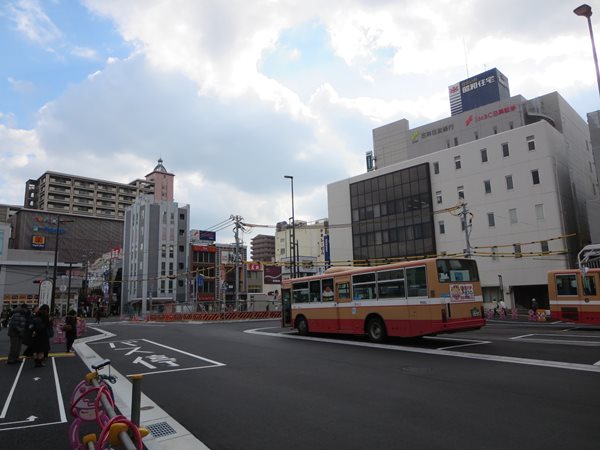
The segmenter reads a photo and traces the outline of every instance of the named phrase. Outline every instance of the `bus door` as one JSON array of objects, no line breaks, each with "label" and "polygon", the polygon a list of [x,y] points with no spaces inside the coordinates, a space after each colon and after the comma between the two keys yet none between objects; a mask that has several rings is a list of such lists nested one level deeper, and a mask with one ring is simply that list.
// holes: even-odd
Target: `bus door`
[{"label": "bus door", "polygon": [[427,284],[426,267],[423,266],[419,267],[411,267],[406,269],[406,283],[408,306],[408,313],[410,334],[416,335],[427,334],[432,328],[432,312],[434,307],[431,302],[428,296]]},{"label": "bus door", "polygon": [[337,328],[338,332],[352,332],[352,325],[351,316],[352,312],[351,301],[352,303],[350,288],[350,279],[349,277],[345,279],[335,279],[335,304],[337,323]]},{"label": "bus door", "polygon": [[283,289],[282,292],[282,327],[292,326],[291,321],[291,289]]}]

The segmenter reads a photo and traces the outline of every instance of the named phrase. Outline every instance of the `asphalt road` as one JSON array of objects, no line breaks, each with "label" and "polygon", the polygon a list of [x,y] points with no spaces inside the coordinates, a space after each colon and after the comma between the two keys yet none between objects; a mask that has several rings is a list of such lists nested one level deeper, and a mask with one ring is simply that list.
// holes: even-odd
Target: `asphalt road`
[{"label": "asphalt road", "polygon": [[[372,345],[362,338],[321,336],[302,338],[281,329],[276,321],[197,324],[103,324],[100,328],[115,335],[88,344],[90,349],[102,358],[108,358],[122,376],[144,372],[143,393],[210,449],[445,449],[597,449],[600,435],[597,424],[600,410],[600,329],[521,322],[491,322],[480,331],[420,339],[392,340],[383,345]],[[44,390],[44,404],[52,405],[53,415],[43,416],[48,425],[38,427],[32,434],[18,424],[6,425],[9,421],[24,420],[35,405],[22,399],[35,397],[34,368],[28,368],[28,382],[18,383],[9,415],[0,421],[0,448],[68,448],[66,439],[58,440],[67,428],[64,423],[52,424],[61,412],[51,382]],[[63,386],[62,398],[68,398],[75,381],[87,370],[79,358],[56,358],[58,384]],[[0,373],[2,402],[13,383],[15,366],[6,366]],[[52,434],[55,444],[48,447],[24,446],[31,439],[39,444],[37,433]],[[17,403],[31,406],[19,409]]]}]

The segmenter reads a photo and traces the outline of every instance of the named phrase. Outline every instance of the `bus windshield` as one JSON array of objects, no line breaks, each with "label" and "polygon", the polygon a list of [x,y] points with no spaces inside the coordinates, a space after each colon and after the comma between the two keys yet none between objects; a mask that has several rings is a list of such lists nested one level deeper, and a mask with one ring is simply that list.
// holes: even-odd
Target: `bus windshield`
[{"label": "bus windshield", "polygon": [[477,266],[475,260],[457,259],[439,259],[437,262],[438,282],[474,282],[479,281]]}]

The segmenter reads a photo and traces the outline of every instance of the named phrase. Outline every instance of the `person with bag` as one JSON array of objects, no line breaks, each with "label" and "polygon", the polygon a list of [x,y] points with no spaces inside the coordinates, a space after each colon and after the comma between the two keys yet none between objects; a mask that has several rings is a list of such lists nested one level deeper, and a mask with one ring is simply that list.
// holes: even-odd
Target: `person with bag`
[{"label": "person with bag", "polygon": [[35,367],[42,367],[46,366],[43,362],[45,355],[47,355],[50,349],[50,338],[53,334],[52,322],[50,318],[48,305],[44,304],[39,309],[30,326],[31,332],[31,349],[35,363]]},{"label": "person with bag", "polygon": [[66,342],[66,351],[71,353],[72,347],[74,342],[77,337],[77,319],[75,310],[70,310],[65,318],[65,322],[62,328],[65,334]]},{"label": "person with bag", "polygon": [[10,338],[10,348],[7,360],[7,364],[15,364],[20,362],[19,357],[21,350],[24,335],[25,335],[27,323],[26,312],[26,305],[21,305],[14,310],[10,318],[8,325],[8,335]]}]

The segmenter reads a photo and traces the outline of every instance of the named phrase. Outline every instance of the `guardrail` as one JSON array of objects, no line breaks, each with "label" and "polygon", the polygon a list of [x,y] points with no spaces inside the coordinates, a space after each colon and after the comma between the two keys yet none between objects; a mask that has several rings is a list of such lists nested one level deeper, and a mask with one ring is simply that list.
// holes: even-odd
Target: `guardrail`
[{"label": "guardrail", "polygon": [[281,311],[228,311],[226,312],[211,312],[189,313],[173,313],[149,314],[146,316],[146,320],[151,321],[166,322],[177,321],[224,321],[245,320],[268,319],[281,319]]}]

